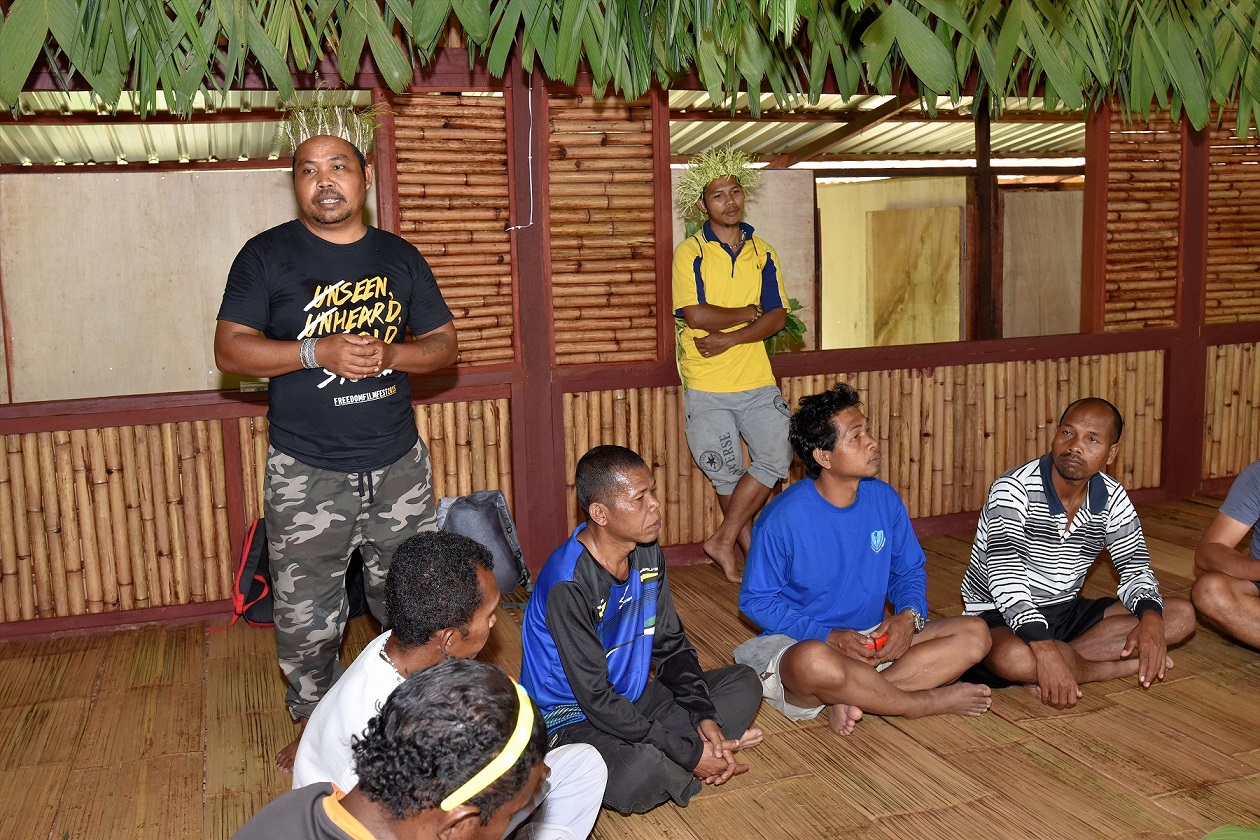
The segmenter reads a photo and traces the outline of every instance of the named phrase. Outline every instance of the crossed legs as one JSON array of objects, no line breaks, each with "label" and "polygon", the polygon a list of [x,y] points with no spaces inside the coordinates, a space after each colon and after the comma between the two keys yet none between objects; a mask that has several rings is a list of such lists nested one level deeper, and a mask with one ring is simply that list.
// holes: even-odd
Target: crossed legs
[{"label": "crossed legs", "polygon": [[864,712],[913,718],[939,714],[980,715],[989,708],[991,691],[987,686],[953,682],[969,667],[982,659],[989,647],[989,632],[983,621],[973,617],[958,617],[930,621],[902,657],[880,673],[870,665],[847,657],[824,642],[809,640],[797,643],[785,652],[779,666],[787,703],[803,707],[827,706],[831,728],[839,734],[848,734]]},{"label": "crossed legs", "polygon": [[1219,572],[1206,572],[1197,579],[1191,593],[1194,605],[1200,616],[1206,619],[1208,623],[1234,638],[1254,648],[1260,648],[1260,587],[1252,581],[1235,578]]},{"label": "crossed legs", "polygon": [[[1118,678],[1136,674],[1139,666],[1136,651],[1129,659],[1120,658],[1127,638],[1139,620],[1120,603],[1113,603],[1104,611],[1102,619],[1075,639],[1054,642],[1078,684]],[[1007,627],[997,627],[992,629],[992,646],[984,664],[994,675],[1010,681],[1031,685],[1038,684],[1037,662],[1030,646]],[[1194,609],[1186,599],[1168,598],[1164,606],[1164,631],[1167,645],[1172,646],[1184,641],[1194,630]]]}]

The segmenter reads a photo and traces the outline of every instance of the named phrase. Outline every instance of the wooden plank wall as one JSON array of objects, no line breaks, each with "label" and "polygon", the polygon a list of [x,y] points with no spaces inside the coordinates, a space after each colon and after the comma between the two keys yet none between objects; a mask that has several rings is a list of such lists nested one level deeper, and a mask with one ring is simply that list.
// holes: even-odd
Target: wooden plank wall
[{"label": "wooden plank wall", "polygon": [[1236,110],[1222,113],[1219,126],[1215,124],[1208,129],[1209,162],[1206,287],[1204,306],[1205,323],[1223,323],[1260,320],[1260,243],[1256,242],[1260,227],[1260,177],[1255,164],[1260,154],[1254,128],[1245,141],[1238,140],[1235,135]]},{"label": "wooden plank wall", "polygon": [[555,361],[560,364],[654,360],[656,355],[657,323],[654,192],[651,107],[646,100],[627,102],[613,98],[598,100],[588,95],[553,95],[549,101],[549,212],[551,283],[554,306]]},{"label": "wooden plank wall", "polygon": [[1260,454],[1260,364],[1256,363],[1260,345],[1250,344],[1215,345],[1208,348],[1206,379],[1207,397],[1203,449],[1202,479],[1211,479],[1235,476]]},{"label": "wooden plank wall", "polygon": [[1125,123],[1116,109],[1112,110],[1108,165],[1105,310],[1105,328],[1110,331],[1174,325],[1175,316],[1180,205],[1181,128],[1163,115],[1147,123]]},{"label": "wooden plank wall", "polygon": [[[843,379],[859,391],[884,456],[879,476],[899,491],[912,517],[934,516],[981,509],[991,481],[1004,471],[1047,452],[1061,411],[1074,399],[1094,395],[1110,398],[1120,409],[1127,421],[1120,452],[1110,471],[1130,490],[1160,485],[1163,409],[1164,352],[1152,350],[1111,355],[793,377],[779,383],[790,405]],[[694,462],[686,444],[682,388],[669,386],[565,394],[563,400],[566,452],[567,508],[570,528],[580,521],[572,475],[578,458],[592,446],[611,442],[638,450],[653,470],[665,513],[662,545],[700,542],[721,522],[714,491]],[[795,462],[789,482],[804,477],[803,467]]]},{"label": "wooden plank wall", "polygon": [[506,115],[503,97],[415,93],[394,98],[400,235],[417,246],[432,267],[445,300],[455,316],[461,364],[500,363],[514,359],[512,261],[509,222]]}]

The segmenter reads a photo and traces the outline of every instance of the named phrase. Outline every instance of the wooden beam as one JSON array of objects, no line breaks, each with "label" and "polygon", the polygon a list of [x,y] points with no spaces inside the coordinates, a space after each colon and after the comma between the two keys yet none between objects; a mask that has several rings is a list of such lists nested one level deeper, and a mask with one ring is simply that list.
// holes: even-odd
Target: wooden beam
[{"label": "wooden beam", "polygon": [[773,159],[767,164],[767,168],[787,168],[827,151],[870,127],[878,124],[916,103],[917,99],[905,96],[898,96],[872,110],[863,112],[860,116],[846,122],[843,126],[819,139],[810,142],[800,148]]},{"label": "wooden beam", "polygon": [[800,148],[775,158],[767,164],[767,168],[787,168],[825,152],[851,137],[856,135],[870,127],[879,124],[895,114],[915,104],[918,100],[910,97],[898,96],[874,109],[865,112],[859,117],[847,122],[843,126],[819,139],[806,144]]}]

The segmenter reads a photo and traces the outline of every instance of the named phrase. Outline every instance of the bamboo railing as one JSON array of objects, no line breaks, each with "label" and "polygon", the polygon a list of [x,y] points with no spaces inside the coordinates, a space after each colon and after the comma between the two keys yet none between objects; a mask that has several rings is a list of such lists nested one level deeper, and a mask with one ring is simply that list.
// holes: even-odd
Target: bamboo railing
[{"label": "bamboo railing", "polygon": [[589,95],[555,96],[550,97],[549,172],[549,228],[556,362],[561,364],[654,360],[657,340],[652,129],[650,106],[641,101],[628,103],[612,98],[597,100]]},{"label": "bamboo railing", "polygon": [[1254,133],[1244,141],[1236,139],[1234,128],[1236,115],[1232,110],[1222,113],[1220,124],[1209,129],[1209,154],[1206,288],[1204,306],[1204,320],[1208,323],[1260,320],[1260,244],[1257,240],[1260,229],[1260,175],[1256,170],[1255,163],[1260,154]]},{"label": "bamboo railing", "polygon": [[[465,495],[478,490],[502,489],[511,510],[513,502],[509,401],[503,398],[413,406],[418,430],[429,449],[432,467],[434,497]],[[250,489],[245,493],[244,506],[246,522],[250,522],[262,515],[263,483],[268,440],[266,417],[239,417],[243,486]]]},{"label": "bamboo railing", "polygon": [[431,266],[446,301],[454,315],[462,364],[509,362],[514,358],[512,263],[509,222],[505,101],[501,95],[461,96],[423,93],[397,96],[394,100],[400,235],[417,246]]},{"label": "bamboo railing", "polygon": [[1113,331],[1172,325],[1175,318],[1180,200],[1181,127],[1164,116],[1145,124],[1125,124],[1118,112],[1112,112],[1108,162],[1105,328]]},{"label": "bamboo railing", "polygon": [[[1152,350],[1114,355],[800,377],[785,379],[780,385],[790,405],[843,379],[858,389],[883,456],[879,477],[896,487],[913,518],[980,510],[992,480],[1004,471],[1048,452],[1060,413],[1074,399],[1092,395],[1105,396],[1118,406],[1126,422],[1120,453],[1109,471],[1129,489],[1159,486],[1162,439],[1163,351]],[[722,521],[715,493],[687,450],[682,388],[669,386],[566,394],[562,399],[566,432],[567,511],[570,528],[580,520],[572,478],[577,459],[592,446],[611,442],[637,450],[653,470],[664,511],[663,545],[700,542]],[[789,481],[804,477],[803,466],[795,462]]]},{"label": "bamboo railing", "polygon": [[1208,348],[1206,367],[1206,398],[1202,478],[1211,479],[1235,476],[1246,466],[1260,457],[1260,365],[1257,361],[1260,345],[1252,343],[1212,346]]},{"label": "bamboo railing", "polygon": [[231,567],[222,429],[219,421],[214,420],[5,435],[5,455],[0,461],[0,591],[5,621],[78,615],[215,600],[229,597]]}]

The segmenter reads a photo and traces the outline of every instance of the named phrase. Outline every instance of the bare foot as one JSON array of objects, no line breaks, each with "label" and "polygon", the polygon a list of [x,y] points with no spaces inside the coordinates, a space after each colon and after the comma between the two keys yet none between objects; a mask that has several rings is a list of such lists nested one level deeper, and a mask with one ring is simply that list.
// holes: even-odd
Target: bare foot
[{"label": "bare foot", "polygon": [[283,773],[292,774],[295,758],[297,753],[304,729],[304,724],[297,736],[287,745],[278,752],[275,757],[275,762],[278,770]]},{"label": "bare foot", "polygon": [[705,553],[724,573],[729,582],[740,583],[742,579],[738,566],[739,562],[739,554],[733,545],[727,545],[715,541],[715,534],[704,541],[703,548]]},{"label": "bare foot", "polygon": [[761,744],[764,739],[764,734],[760,729],[754,728],[749,728],[741,737],[735,751],[753,748]]},{"label": "bare foot", "polygon": [[978,716],[989,710],[991,703],[991,690],[989,686],[969,683],[956,683],[924,692],[929,702],[921,713],[907,714],[908,718],[940,714],[954,714],[970,716]]},{"label": "bare foot", "polygon": [[829,725],[833,732],[840,735],[850,735],[858,722],[863,715],[862,711],[855,705],[843,704],[836,704],[827,707]]}]

